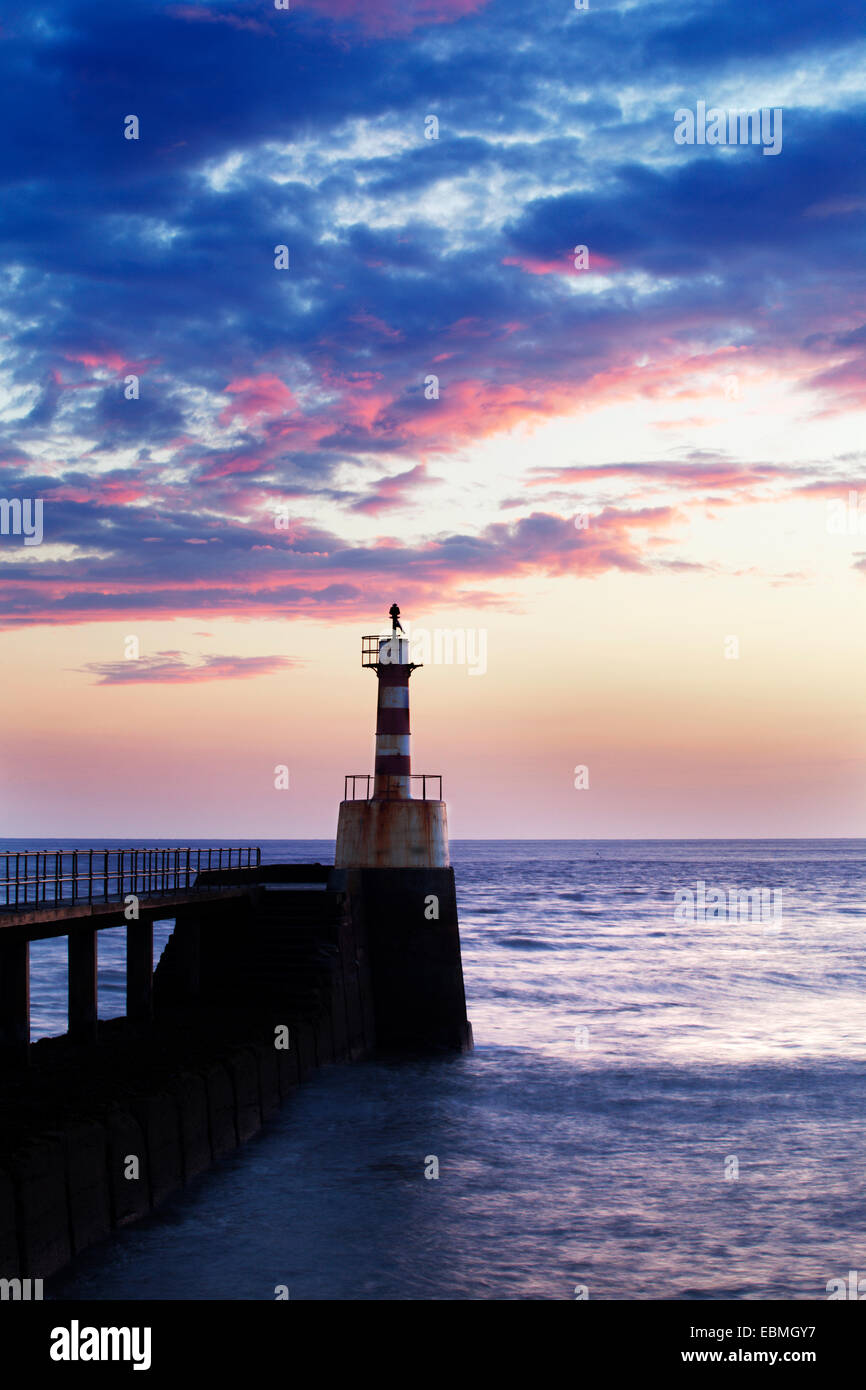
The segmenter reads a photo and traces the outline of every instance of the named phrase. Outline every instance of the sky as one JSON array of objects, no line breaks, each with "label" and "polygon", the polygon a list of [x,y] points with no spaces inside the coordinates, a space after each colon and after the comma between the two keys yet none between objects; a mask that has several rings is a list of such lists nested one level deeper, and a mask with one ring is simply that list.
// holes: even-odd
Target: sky
[{"label": "sky", "polygon": [[[0,835],[26,837],[222,838],[332,837],[345,774],[372,771],[376,681],[360,664],[360,636],[380,630],[393,601],[428,654],[411,681],[414,771],[443,774],[452,837],[856,836],[866,834],[864,675],[866,316],[864,309],[864,35],[859,4],[766,0],[756,8],[717,3],[487,0],[210,0],[176,4],[6,0],[0,25],[0,237],[0,657],[3,669]],[[683,114],[762,112],[775,123],[777,148],[728,138],[682,143]]]}]

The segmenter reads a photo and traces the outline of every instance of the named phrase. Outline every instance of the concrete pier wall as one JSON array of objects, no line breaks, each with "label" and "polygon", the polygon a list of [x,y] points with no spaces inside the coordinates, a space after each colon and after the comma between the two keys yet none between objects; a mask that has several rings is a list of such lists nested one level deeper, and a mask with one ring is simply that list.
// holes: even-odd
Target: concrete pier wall
[{"label": "concrete pier wall", "polygon": [[346,895],[297,885],[289,871],[282,891],[256,886],[248,901],[234,901],[226,910],[193,908],[181,914],[154,975],[152,1027],[124,1018],[99,1024],[97,1043],[83,1045],[71,1037],[45,1039],[31,1046],[31,1065],[0,1073],[0,1278],[50,1278],[83,1250],[154,1210],[259,1131],[298,1085],[323,1064],[366,1057],[375,1045],[369,965],[362,924],[351,916]]},{"label": "concrete pier wall", "polygon": [[144,1217],[261,1128],[263,1114],[270,1116],[297,1085],[297,1068],[290,1063],[277,1068],[272,1047],[262,1042],[227,1052],[201,1071],[179,1074],[163,1091],[112,1101],[102,1119],[61,1122],[53,1133],[42,1133],[0,1157],[0,1278],[47,1278],[61,1270],[77,1254],[109,1236],[111,1232]]},{"label": "concrete pier wall", "polygon": [[315,887],[305,883],[299,865],[247,873],[248,895],[220,904],[184,907],[152,979],[153,1021],[129,1018],[98,1023],[95,1041],[82,1041],[80,1033],[42,1040],[30,1047],[30,1064],[0,1070],[0,1279],[49,1279],[84,1250],[151,1212],[260,1130],[299,1084],[329,1062],[362,1059],[379,1047],[389,1050],[464,1049],[472,1044],[466,1014],[452,869],[317,870]]},{"label": "concrete pier wall", "polygon": [[467,1018],[453,868],[428,868],[333,870],[330,885],[346,890],[350,901],[352,918],[368,944],[376,1047],[390,1051],[469,1050],[472,1046],[472,1030]]}]

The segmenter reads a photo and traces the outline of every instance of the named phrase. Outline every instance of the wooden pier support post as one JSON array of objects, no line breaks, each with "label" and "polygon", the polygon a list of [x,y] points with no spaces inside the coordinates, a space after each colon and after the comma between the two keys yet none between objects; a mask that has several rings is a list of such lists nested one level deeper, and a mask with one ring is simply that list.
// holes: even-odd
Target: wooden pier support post
[{"label": "wooden pier support post", "polygon": [[26,1064],[29,1060],[30,1032],[30,1005],[29,942],[25,941],[3,941],[0,945],[0,1054],[4,1063],[13,1065]]},{"label": "wooden pier support post", "polygon": [[127,1018],[137,1022],[148,1022],[152,1020],[153,962],[153,925],[151,921],[138,921],[127,924],[127,975],[126,987]]},{"label": "wooden pier support post", "polygon": [[68,939],[68,1032],[71,1039],[78,1043],[94,1043],[97,1037],[97,959],[96,930],[83,928],[70,932]]}]

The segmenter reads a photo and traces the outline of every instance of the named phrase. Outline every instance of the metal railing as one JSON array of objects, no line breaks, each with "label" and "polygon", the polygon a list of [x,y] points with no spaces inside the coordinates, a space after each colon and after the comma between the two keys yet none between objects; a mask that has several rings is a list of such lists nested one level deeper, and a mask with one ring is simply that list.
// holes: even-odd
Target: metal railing
[{"label": "metal railing", "polygon": [[380,642],[384,639],[379,635],[367,635],[362,637],[362,666],[367,667],[372,667],[378,665],[380,658]]},{"label": "metal railing", "polygon": [[192,888],[197,876],[207,870],[258,867],[262,861],[259,847],[155,848],[0,851],[0,908],[73,904],[124,898],[128,894],[144,897]]},{"label": "metal railing", "polygon": [[[344,800],[372,799],[372,788],[375,784],[375,774],[346,774],[344,782]],[[442,774],[408,774],[408,781],[421,781],[421,795],[419,799],[442,800]],[[393,782],[407,780],[402,774],[399,779],[395,776],[388,782],[388,789],[383,797],[375,799],[404,799],[393,790]],[[438,782],[438,796],[427,796],[427,782]],[[356,783],[365,783],[365,791],[358,793]]]}]

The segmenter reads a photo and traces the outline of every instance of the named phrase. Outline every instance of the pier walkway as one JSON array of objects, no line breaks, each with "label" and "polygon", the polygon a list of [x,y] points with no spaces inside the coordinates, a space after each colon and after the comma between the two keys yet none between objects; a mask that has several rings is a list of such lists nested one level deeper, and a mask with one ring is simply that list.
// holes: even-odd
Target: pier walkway
[{"label": "pier walkway", "polygon": [[261,852],[258,847],[217,846],[13,851],[0,852],[0,1062],[26,1063],[30,1051],[30,942],[60,936],[68,937],[68,1029],[75,1041],[95,1040],[97,1029],[97,931],[125,924],[127,933],[127,1017],[145,1022],[152,1013],[153,951],[153,922],[195,908],[201,921],[227,901],[248,897],[260,874]]}]

